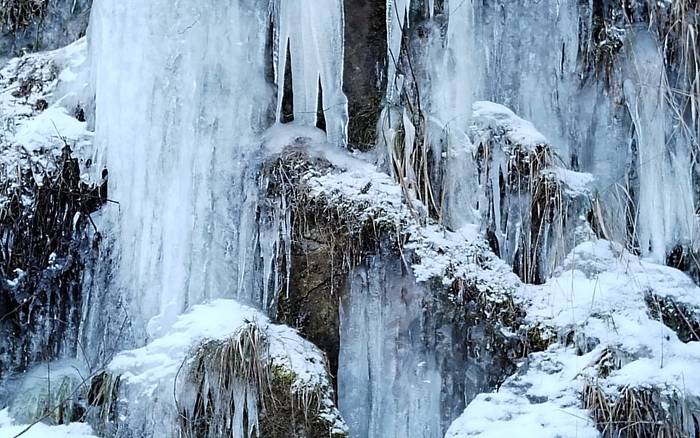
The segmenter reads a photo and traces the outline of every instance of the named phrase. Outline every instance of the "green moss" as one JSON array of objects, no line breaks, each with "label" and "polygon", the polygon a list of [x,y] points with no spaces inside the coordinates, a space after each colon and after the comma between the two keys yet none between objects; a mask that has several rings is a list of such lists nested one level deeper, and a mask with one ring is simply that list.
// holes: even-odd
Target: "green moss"
[{"label": "green moss", "polygon": [[295,373],[288,369],[282,366],[278,365],[274,365],[271,367],[272,377],[272,390],[275,392],[283,392],[290,391],[290,389],[298,377]]},{"label": "green moss", "polygon": [[535,324],[526,328],[525,333],[521,338],[523,341],[523,357],[527,355],[530,352],[537,352],[546,350],[552,344],[557,341],[557,337],[551,328],[538,323]]}]

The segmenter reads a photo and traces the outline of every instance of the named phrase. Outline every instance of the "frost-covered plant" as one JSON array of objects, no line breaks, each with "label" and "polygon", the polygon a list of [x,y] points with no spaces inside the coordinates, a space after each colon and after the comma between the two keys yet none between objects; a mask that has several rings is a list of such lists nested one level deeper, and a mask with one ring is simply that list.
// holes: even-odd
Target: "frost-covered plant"
[{"label": "frost-covered plant", "polygon": [[322,385],[302,385],[294,371],[275,362],[270,353],[265,330],[251,320],[228,339],[208,341],[198,347],[186,364],[175,391],[182,435],[188,437],[246,436],[251,437],[323,436],[344,437],[344,431],[334,429],[334,418],[325,414],[324,403],[328,395]]},{"label": "frost-covered plant", "polygon": [[585,408],[590,410],[604,438],[640,438],[653,437],[666,438],[698,436],[698,427],[697,400],[689,399],[680,390],[626,386],[621,388],[611,389],[604,388],[598,380],[588,379],[583,389],[583,403]]}]

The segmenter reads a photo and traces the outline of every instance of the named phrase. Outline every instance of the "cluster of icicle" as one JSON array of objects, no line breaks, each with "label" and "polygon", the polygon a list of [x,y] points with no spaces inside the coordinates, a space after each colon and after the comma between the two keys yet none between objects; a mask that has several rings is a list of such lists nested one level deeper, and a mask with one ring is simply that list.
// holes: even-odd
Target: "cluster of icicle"
[{"label": "cluster of icicle", "polygon": [[[381,117],[379,143],[387,148],[392,167],[409,188],[416,183],[422,170],[411,166],[424,166],[425,157],[443,157],[442,186],[414,195],[427,203],[436,202],[446,225],[456,228],[465,223],[480,223],[496,229],[500,248],[513,246],[521,237],[498,232],[505,220],[515,221],[499,210],[508,200],[497,195],[505,182],[483,180],[479,163],[481,152],[473,140],[471,102],[485,100],[506,105],[539,128],[557,158],[553,166],[593,174],[593,186],[603,207],[606,237],[638,249],[641,254],[662,264],[677,245],[694,249],[697,220],[695,212],[692,147],[700,127],[697,102],[682,96],[691,96],[700,82],[691,62],[698,50],[682,40],[675,61],[665,61],[663,35],[654,30],[655,20],[663,20],[663,14],[652,15],[652,25],[632,25],[618,32],[622,35],[612,67],[592,63],[581,49],[600,50],[592,35],[595,26],[592,6],[551,1],[531,5],[526,1],[480,2],[449,0],[439,7],[432,2],[418,3],[405,0],[389,0],[387,9],[388,31],[388,71],[387,106]],[[680,39],[693,37],[692,21],[678,19]],[[648,12],[663,8],[682,8],[682,4],[648,4]],[[490,177],[508,179],[507,172],[495,166]],[[423,9],[421,23],[411,23],[408,16]],[[609,76],[589,73],[595,69],[611,68]],[[529,227],[529,219],[522,216],[521,229]],[[447,21],[437,21],[437,15],[447,16]],[[441,200],[434,195],[442,189]]]}]

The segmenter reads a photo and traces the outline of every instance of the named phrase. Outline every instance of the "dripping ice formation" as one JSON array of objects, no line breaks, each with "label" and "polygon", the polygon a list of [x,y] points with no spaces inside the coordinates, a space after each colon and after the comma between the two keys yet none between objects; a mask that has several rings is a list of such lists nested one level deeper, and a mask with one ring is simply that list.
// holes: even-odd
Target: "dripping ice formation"
[{"label": "dripping ice formation", "polygon": [[351,274],[349,295],[341,307],[340,348],[340,367],[338,373],[339,407],[353,435],[359,437],[399,436],[410,437],[442,437],[440,421],[441,378],[434,352],[424,347],[421,308],[425,291],[411,283],[411,278],[401,278],[400,267],[386,261],[379,255],[370,260],[366,269],[362,268]]},{"label": "dripping ice formation", "polygon": [[[275,3],[277,9],[276,82],[278,86],[277,107],[278,123],[282,119],[282,108],[288,53],[291,61],[292,88],[294,111],[294,120],[308,126],[316,126],[319,102],[325,119],[327,135],[331,144],[345,145],[347,141],[347,99],[343,91],[343,56],[344,51],[343,36],[344,23],[343,14],[343,2],[339,0],[326,1],[321,7],[314,0],[281,0]],[[323,97],[319,100],[319,92]]]},{"label": "dripping ice formation", "polygon": [[[646,14],[677,11],[682,2],[656,2],[633,12],[635,24],[615,22],[614,6],[555,1],[386,0],[369,6],[348,0],[181,1],[94,0],[88,32],[89,59],[78,76],[89,73],[94,99],[53,76],[51,62],[64,69],[57,54],[15,61],[0,73],[0,125],[13,127],[0,135],[4,179],[16,165],[26,176],[47,171],[66,141],[74,141],[84,187],[101,183],[103,169],[108,170],[109,202],[88,214],[78,211],[67,232],[92,259],[80,263],[81,298],[47,300],[79,321],[68,328],[59,348],[42,350],[57,313],[50,313],[22,342],[35,350],[26,355],[0,349],[0,410],[0,432],[34,420],[36,406],[52,401],[51,378],[30,378],[45,372],[80,388],[83,374],[99,389],[99,398],[87,391],[78,405],[99,435],[126,437],[135,433],[256,436],[279,426],[265,397],[287,397],[317,422],[311,425],[293,412],[276,413],[301,436],[317,427],[332,437],[551,436],[600,436],[600,399],[615,413],[632,390],[660,403],[647,409],[659,415],[638,424],[671,424],[696,435],[700,385],[691,371],[699,365],[700,290],[681,269],[698,281],[697,252],[697,97],[683,87],[698,86],[700,79],[669,62],[667,44]],[[379,63],[347,67],[348,32],[345,16],[369,10],[384,23],[370,35],[387,45]],[[27,303],[31,269],[6,270],[3,247],[1,293]],[[353,95],[345,81],[369,68],[378,71],[377,95]],[[375,137],[374,151],[349,141],[351,118],[368,117],[362,128]],[[348,101],[375,102],[380,114],[348,114]],[[2,217],[11,202],[3,190],[27,183],[0,184]],[[25,388],[28,402],[2,399],[15,388]],[[47,258],[52,273],[70,256],[53,254]],[[18,197],[26,210],[35,204],[32,189]],[[16,328],[0,320],[0,335],[14,336]],[[684,93],[691,97],[687,108],[677,102]],[[6,370],[36,370],[6,377]],[[688,380],[682,392],[672,384]]]}]

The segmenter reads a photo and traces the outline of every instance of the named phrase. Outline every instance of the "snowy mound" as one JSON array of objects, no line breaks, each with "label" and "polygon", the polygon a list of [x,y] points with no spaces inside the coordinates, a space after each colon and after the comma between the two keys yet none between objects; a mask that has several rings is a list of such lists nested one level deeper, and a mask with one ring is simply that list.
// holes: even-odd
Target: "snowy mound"
[{"label": "snowy mound", "polygon": [[87,128],[82,107],[86,103],[87,83],[86,72],[87,42],[84,38],[64,48],[55,51],[32,54],[13,59],[0,69],[0,149],[0,179],[3,184],[18,184],[18,167],[24,171],[30,170],[41,185],[43,174],[54,172],[64,145],[68,146],[81,157],[91,152],[92,134]]},{"label": "snowy mound", "polygon": [[[693,417],[686,410],[698,405],[700,378],[696,371],[700,366],[700,343],[694,328],[693,314],[700,308],[700,290],[685,274],[672,268],[646,262],[610,242],[599,240],[578,245],[554,276],[542,286],[523,285],[518,292],[524,302],[528,321],[550,327],[561,339],[544,352],[532,354],[515,376],[509,377],[497,393],[479,395],[449,430],[447,437],[483,436],[492,437],[528,432],[529,436],[553,437],[562,436],[598,436],[596,421],[603,427],[637,427],[651,423],[656,430],[693,434]],[[681,319],[691,334],[689,342],[672,329],[674,319]],[[635,417],[621,406],[629,402],[640,403],[640,412],[652,417]],[[659,307],[664,300],[675,305],[670,313]],[[621,425],[611,424],[619,421],[630,422]]]},{"label": "snowy mound", "polygon": [[[268,139],[274,146],[268,147],[271,151],[278,152],[282,163],[299,183],[292,191],[294,197],[303,198],[294,200],[302,210],[309,209],[311,204],[321,211],[332,211],[339,216],[343,231],[359,236],[365,229],[378,236],[383,233],[401,243],[401,247],[412,254],[411,267],[418,282],[437,281],[449,287],[455,280],[466,280],[481,290],[500,291],[513,290],[519,282],[509,266],[493,254],[477,225],[467,225],[455,231],[448,230],[441,224],[426,215],[427,208],[419,200],[413,199],[407,203],[404,188],[391,177],[357,155],[338,150],[320,152],[312,132],[304,132],[295,127],[278,127]],[[325,166],[312,161],[314,157],[326,160]],[[284,144],[291,147],[290,151],[284,152]]]},{"label": "snowy mound", "polygon": [[225,339],[247,324],[253,322],[264,328],[269,344],[269,352],[270,360],[293,371],[298,377],[298,385],[318,385],[325,376],[324,360],[322,354],[311,344],[299,336],[297,332],[289,327],[271,324],[268,318],[255,309],[240,304],[232,300],[216,300],[208,304],[194,306],[191,311],[182,315],[172,327],[162,336],[150,342],[144,347],[118,354],[108,366],[108,371],[120,375],[123,382],[140,387],[144,395],[152,396],[159,387],[171,387],[177,374],[193,349],[200,343],[206,340]]},{"label": "snowy mound", "polygon": [[539,145],[548,144],[548,140],[535,127],[532,123],[519,117],[511,110],[505,106],[489,101],[478,101],[473,104],[473,118],[475,126],[481,129],[498,129],[503,131],[508,139],[514,144],[523,146],[532,149]]},{"label": "snowy mound", "polygon": [[[225,365],[215,351],[242,344],[252,332],[260,333],[262,342],[252,350],[240,350],[242,362],[260,361],[259,366],[268,370],[265,378],[253,373],[244,365],[229,364],[235,371],[251,377],[252,382],[237,374],[217,374],[217,378],[241,382],[240,400],[229,401],[239,408],[235,414],[242,422],[242,410],[246,410],[251,417],[259,411],[255,406],[264,395],[263,380],[270,379],[270,385],[277,385],[280,375],[288,387],[280,389],[302,397],[311,394],[318,395],[319,414],[329,429],[340,436],[345,433],[346,427],[333,403],[333,394],[326,368],[326,359],[317,348],[289,327],[272,324],[261,312],[232,300],[216,300],[208,304],[197,305],[183,315],[161,336],[143,347],[118,354],[106,368],[110,374],[119,376],[120,394],[128,394],[129,427],[140,424],[149,430],[176,430],[178,415],[197,415],[188,406],[196,411],[199,387],[190,388],[196,378],[203,378],[203,384],[212,385],[210,391],[226,391],[228,385],[211,381],[213,373],[223,373],[218,364]],[[208,375],[202,369],[211,366],[217,370]],[[268,411],[261,414],[273,415]],[[217,401],[209,401],[214,406]]]}]

